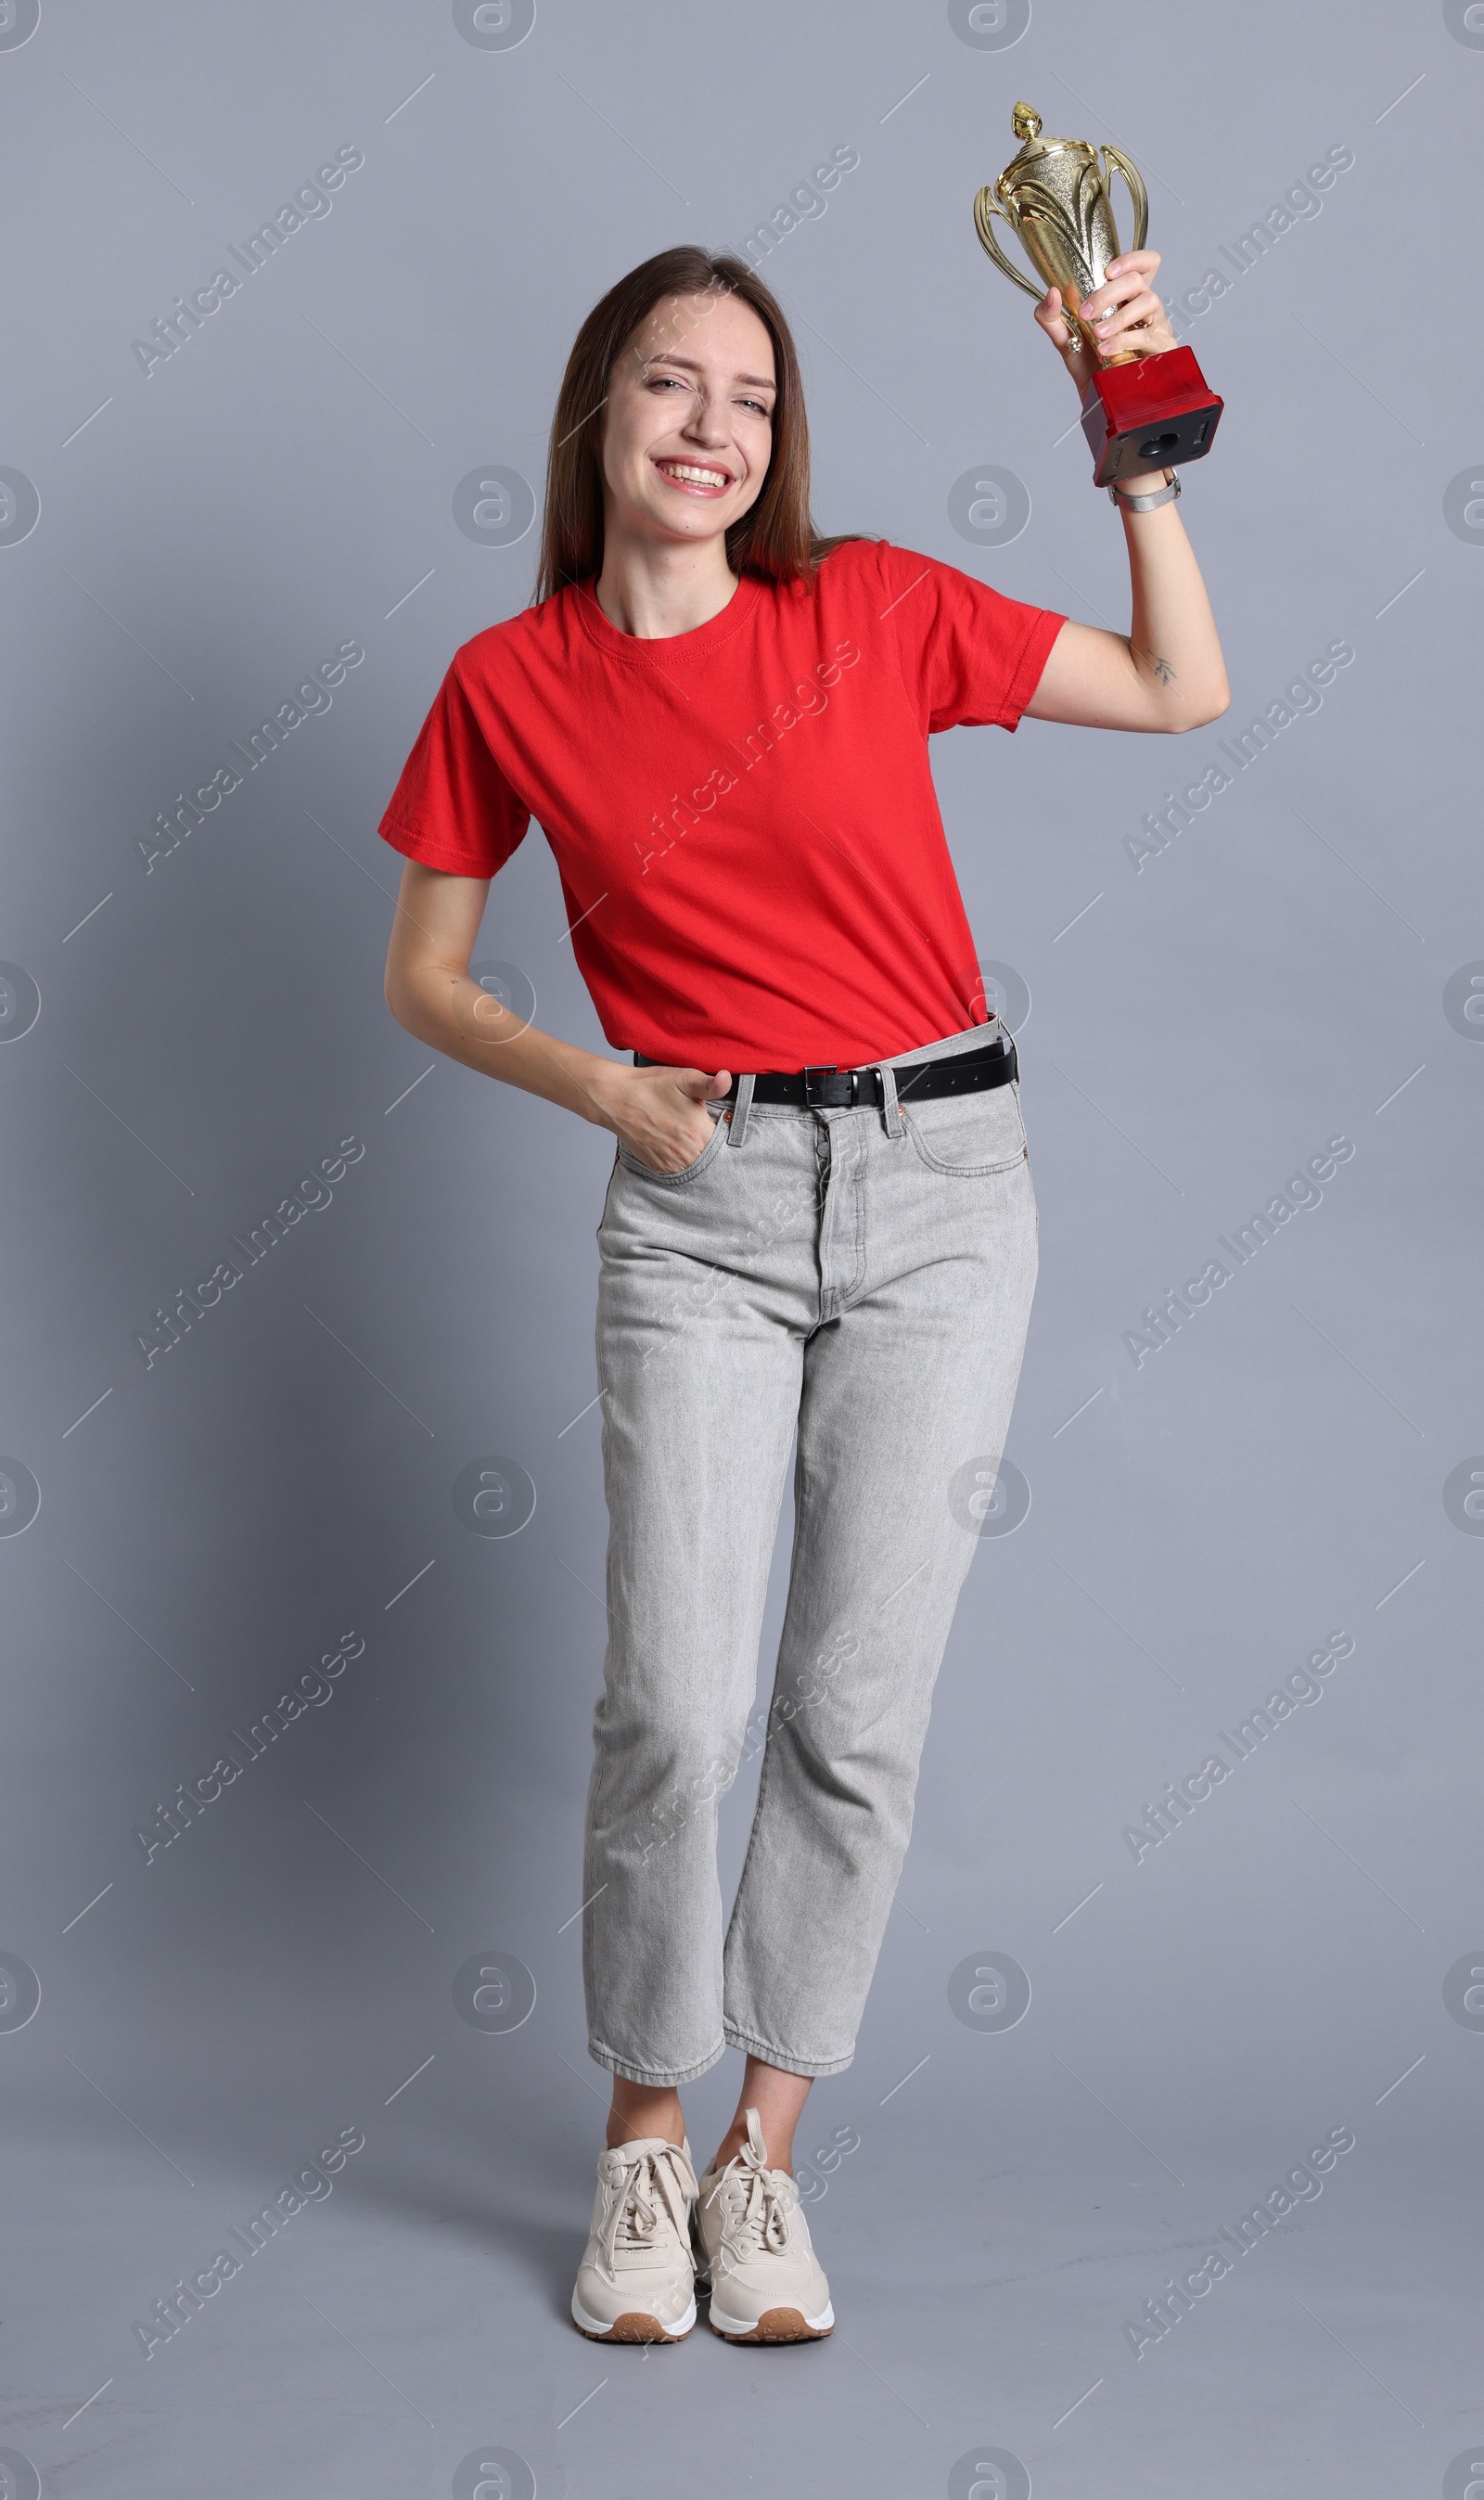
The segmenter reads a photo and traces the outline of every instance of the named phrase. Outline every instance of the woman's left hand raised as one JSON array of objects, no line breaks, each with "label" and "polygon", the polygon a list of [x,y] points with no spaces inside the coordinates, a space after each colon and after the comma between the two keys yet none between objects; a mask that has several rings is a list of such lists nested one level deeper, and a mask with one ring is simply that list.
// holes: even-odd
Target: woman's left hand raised
[{"label": "woman's left hand raised", "polygon": [[1104,284],[1084,298],[1079,309],[1079,320],[1094,332],[1099,346],[1096,356],[1087,343],[1084,330],[1068,320],[1059,289],[1053,285],[1036,311],[1035,318],[1061,352],[1082,397],[1096,370],[1114,355],[1131,351],[1142,355],[1164,352],[1176,344],[1161,300],[1152,290],[1151,280],[1161,262],[1159,253],[1145,249],[1124,253],[1109,264]]}]

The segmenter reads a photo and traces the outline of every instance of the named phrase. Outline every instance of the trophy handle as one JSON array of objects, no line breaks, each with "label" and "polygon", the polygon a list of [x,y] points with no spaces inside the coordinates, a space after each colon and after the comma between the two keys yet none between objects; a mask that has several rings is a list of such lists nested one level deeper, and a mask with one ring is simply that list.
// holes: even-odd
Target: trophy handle
[{"label": "trophy handle", "polygon": [[995,198],[991,187],[985,184],[976,194],[973,211],[975,226],[982,247],[1001,272],[1039,303],[1043,300],[1045,289],[1036,284],[1009,261],[993,229],[992,219],[999,215],[1015,231],[1014,222]]},{"label": "trophy handle", "polygon": [[1135,219],[1133,249],[1143,249],[1147,233],[1148,205],[1146,189],[1138,169],[1124,153],[1111,144],[1105,144],[1103,148],[1105,183],[1112,168],[1122,174],[1129,189],[1134,206]]}]

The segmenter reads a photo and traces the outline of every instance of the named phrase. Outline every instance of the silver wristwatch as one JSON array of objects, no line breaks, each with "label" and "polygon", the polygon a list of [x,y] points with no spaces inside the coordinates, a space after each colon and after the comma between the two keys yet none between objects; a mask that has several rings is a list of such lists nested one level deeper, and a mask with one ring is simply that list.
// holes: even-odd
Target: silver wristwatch
[{"label": "silver wristwatch", "polygon": [[1121,492],[1115,482],[1109,483],[1107,490],[1110,500],[1133,511],[1149,511],[1179,498],[1181,491],[1181,484],[1177,470],[1166,469],[1164,473],[1166,482],[1162,489],[1148,494],[1128,495]]}]

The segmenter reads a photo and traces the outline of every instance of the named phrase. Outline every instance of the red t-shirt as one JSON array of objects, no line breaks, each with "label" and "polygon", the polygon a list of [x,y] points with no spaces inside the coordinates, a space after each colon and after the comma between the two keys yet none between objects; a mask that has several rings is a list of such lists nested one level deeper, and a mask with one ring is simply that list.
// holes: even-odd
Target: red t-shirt
[{"label": "red t-shirt", "polygon": [[394,848],[442,872],[489,878],[511,854],[535,817],[556,857],[575,953],[610,1046],[710,1071],[863,1065],[987,1020],[982,983],[928,767],[928,735],[963,723],[1016,728],[1065,617],[1007,598],[955,568],[882,542],[842,543],[822,562],[811,589],[743,576],[725,609],[700,629],[652,641],[628,636],[608,621],[587,581],[481,633],[456,652],[379,829]]}]

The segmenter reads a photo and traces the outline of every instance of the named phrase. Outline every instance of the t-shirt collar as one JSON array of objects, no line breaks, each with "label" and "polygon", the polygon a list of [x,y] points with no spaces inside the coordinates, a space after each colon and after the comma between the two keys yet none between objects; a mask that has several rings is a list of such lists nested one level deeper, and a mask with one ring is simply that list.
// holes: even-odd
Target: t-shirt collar
[{"label": "t-shirt collar", "polygon": [[590,641],[609,656],[641,666],[665,665],[707,656],[739,630],[756,605],[764,585],[756,576],[743,574],[726,606],[704,625],[674,636],[651,638],[633,637],[612,625],[596,598],[596,576],[573,585],[572,594],[580,622]]}]

